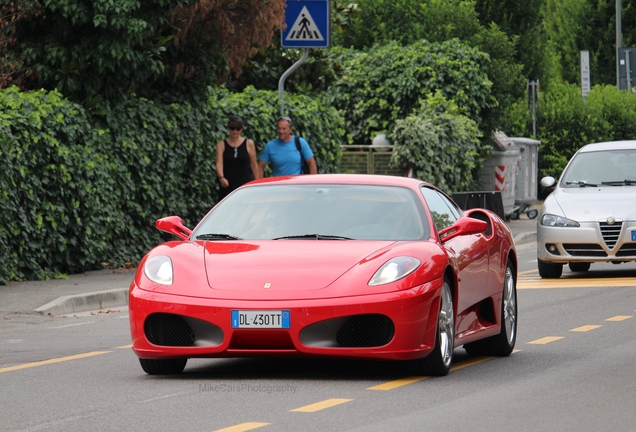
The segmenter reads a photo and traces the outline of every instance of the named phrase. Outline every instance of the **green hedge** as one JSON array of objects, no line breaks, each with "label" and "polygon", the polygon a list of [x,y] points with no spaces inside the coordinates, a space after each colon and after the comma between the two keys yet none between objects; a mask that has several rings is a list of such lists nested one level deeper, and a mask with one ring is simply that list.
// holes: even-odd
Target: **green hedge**
[{"label": "green hedge", "polygon": [[59,93],[41,91],[21,94],[15,87],[0,92],[0,159],[4,168],[0,171],[0,216],[3,222],[0,226],[0,282],[5,283],[11,280],[38,279],[54,276],[61,272],[75,272],[95,266],[107,251],[108,239],[104,228],[105,222],[100,189],[114,187],[109,175],[109,165],[105,156],[95,151],[104,137],[103,132],[92,127],[86,114],[81,107],[62,98]]},{"label": "green hedge", "polygon": [[[206,107],[196,107],[186,104],[159,105],[145,99],[129,98],[114,107],[105,107],[92,116],[80,106],[66,100],[57,92],[42,91],[23,93],[14,88],[0,90],[0,159],[4,162],[0,174],[0,218],[0,284],[16,280],[42,279],[111,266],[135,265],[147,250],[168,237],[154,229],[155,219],[174,214],[180,215],[192,227],[215,203],[218,184],[215,171],[215,143],[227,135],[225,128],[228,115],[235,114],[244,118],[248,126],[246,135],[255,140],[259,152],[268,140],[276,136],[277,96],[274,92],[262,92],[249,89],[239,95],[215,89]],[[321,101],[288,94],[286,114],[295,118],[298,131],[310,141],[322,173],[337,170],[344,129],[341,115]]]}]

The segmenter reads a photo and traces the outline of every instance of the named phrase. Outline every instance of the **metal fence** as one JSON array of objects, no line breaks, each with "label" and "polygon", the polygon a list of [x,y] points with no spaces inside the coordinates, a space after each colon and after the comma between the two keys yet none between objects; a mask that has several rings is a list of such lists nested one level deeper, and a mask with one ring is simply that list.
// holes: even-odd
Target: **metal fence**
[{"label": "metal fence", "polygon": [[343,153],[340,163],[340,173],[371,174],[378,174],[402,176],[406,174],[397,168],[389,168],[389,162],[392,154],[393,146],[389,145],[341,145]]}]

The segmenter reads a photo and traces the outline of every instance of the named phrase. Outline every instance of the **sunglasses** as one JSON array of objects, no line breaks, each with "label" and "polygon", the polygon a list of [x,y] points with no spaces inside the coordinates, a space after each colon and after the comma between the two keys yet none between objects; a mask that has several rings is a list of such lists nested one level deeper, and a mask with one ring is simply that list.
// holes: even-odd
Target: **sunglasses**
[{"label": "sunglasses", "polygon": [[241,127],[233,126],[229,126],[229,130],[234,131],[239,131],[243,129]]}]

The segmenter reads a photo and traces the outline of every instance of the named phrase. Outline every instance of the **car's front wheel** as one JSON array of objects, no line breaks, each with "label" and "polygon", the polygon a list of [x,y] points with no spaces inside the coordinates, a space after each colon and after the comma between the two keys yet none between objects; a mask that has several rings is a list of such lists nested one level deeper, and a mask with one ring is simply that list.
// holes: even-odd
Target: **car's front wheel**
[{"label": "car's front wheel", "polygon": [[180,374],[184,369],[187,362],[187,358],[179,359],[144,359],[140,358],[139,361],[142,368],[147,374],[153,375],[157,375]]},{"label": "car's front wheel", "polygon": [[585,272],[589,270],[591,265],[591,263],[587,262],[570,262],[568,265],[570,270],[573,272]]},{"label": "car's front wheel", "polygon": [[446,278],[444,278],[437,321],[437,327],[434,351],[426,357],[421,359],[412,360],[413,372],[420,375],[444,376],[448,374],[452,361],[454,348],[455,322],[452,293],[450,284]]},{"label": "car's front wheel", "polygon": [[548,263],[538,259],[538,269],[540,277],[545,278],[560,278],[562,274],[563,266],[564,265],[560,264]]}]

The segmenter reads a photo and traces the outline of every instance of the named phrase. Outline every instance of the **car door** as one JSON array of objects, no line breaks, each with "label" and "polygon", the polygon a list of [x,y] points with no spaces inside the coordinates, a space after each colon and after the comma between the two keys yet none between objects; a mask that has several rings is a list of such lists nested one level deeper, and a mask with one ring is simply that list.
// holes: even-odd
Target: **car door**
[{"label": "car door", "polygon": [[[487,240],[483,234],[475,234],[456,237],[443,244],[450,257],[458,275],[458,287],[454,301],[456,308],[456,320],[457,334],[468,331],[476,324],[477,314],[476,308],[481,301],[488,296],[489,261],[488,246]],[[458,218],[463,216],[462,211],[446,196],[433,188],[423,187],[422,191],[438,231],[452,225]]]}]

